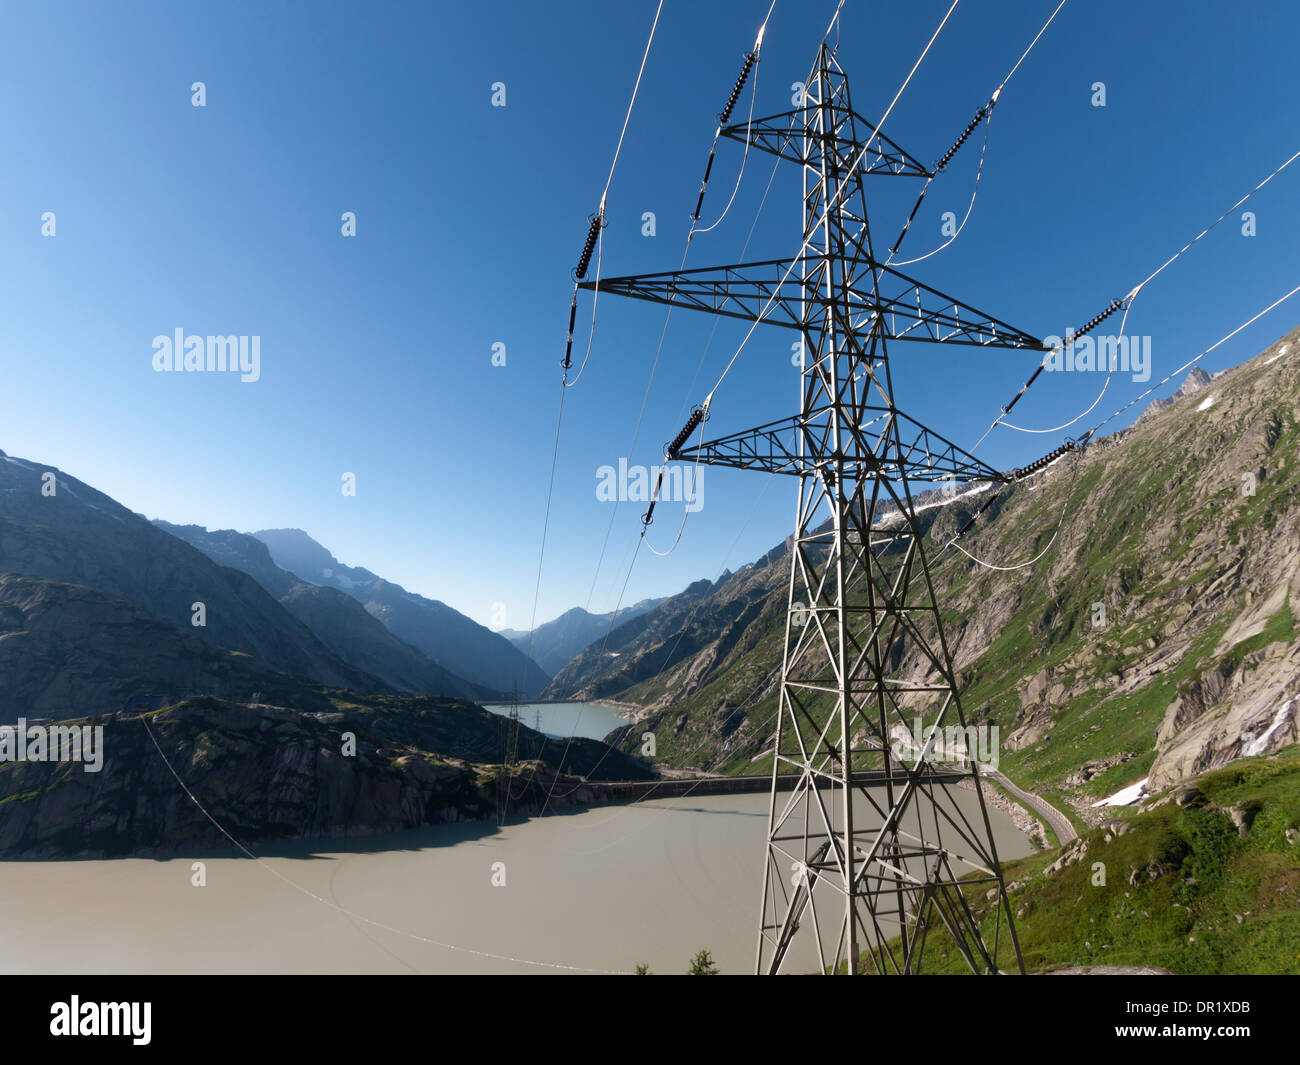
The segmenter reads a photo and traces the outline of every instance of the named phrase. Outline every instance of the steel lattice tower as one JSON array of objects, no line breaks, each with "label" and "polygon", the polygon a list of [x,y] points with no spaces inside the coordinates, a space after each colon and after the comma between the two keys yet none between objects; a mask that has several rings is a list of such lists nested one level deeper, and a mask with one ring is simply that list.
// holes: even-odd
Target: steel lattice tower
[{"label": "steel lattice tower", "polygon": [[[803,336],[799,414],[692,447],[683,445],[708,410],[697,411],[669,448],[668,458],[794,475],[798,488],[757,959],[758,972],[777,973],[801,933],[823,971],[919,973],[928,931],[942,926],[973,972],[1024,971],[975,762],[952,761],[933,741],[946,727],[967,725],[911,492],[913,482],[1011,481],[895,408],[889,366],[891,342],[915,341],[1042,351],[1043,342],[890,268],[874,256],[863,178],[869,175],[929,178],[933,173],[853,111],[845,73],[823,43],[800,109],[721,128],[720,135],[799,164],[803,171],[803,247],[796,258],[586,282],[582,287],[790,328]],[[921,720],[923,749],[893,758],[889,749],[901,726],[910,735]],[[960,879],[986,909],[980,916],[958,886]],[[778,787],[777,775],[798,777],[793,792]],[[963,781],[977,785],[971,793],[954,790]],[[806,969],[811,953],[792,963]],[[981,924],[996,929],[987,942]]]},{"label": "steel lattice tower", "polygon": [[518,759],[518,747],[520,720],[519,697],[517,682],[512,687],[510,703],[507,717],[508,721],[506,751],[506,766],[514,766]]}]

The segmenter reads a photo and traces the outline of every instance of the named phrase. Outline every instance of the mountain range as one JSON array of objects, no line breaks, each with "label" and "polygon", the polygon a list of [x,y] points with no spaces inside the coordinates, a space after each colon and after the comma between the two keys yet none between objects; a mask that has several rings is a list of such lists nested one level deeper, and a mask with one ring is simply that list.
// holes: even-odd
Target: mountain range
[{"label": "mountain range", "polygon": [[662,598],[643,600],[629,607],[605,614],[594,614],[581,607],[575,607],[531,631],[500,630],[499,635],[504,636],[521,651],[530,655],[544,669],[553,674],[563,669],[571,659],[590,644],[603,638],[614,622],[631,620],[663,602]]},{"label": "mountain range", "polygon": [[[406,592],[366,571],[337,566],[317,584],[277,564],[266,542],[245,534],[149,521],[65,472],[0,452],[0,722],[21,716],[63,718],[119,710],[127,700],[205,694],[240,700],[277,691],[310,702],[320,685],[360,692],[444,695],[476,700],[499,698],[525,675],[539,690],[550,677],[506,640],[444,605]],[[332,556],[302,532],[265,533],[278,547],[297,546],[333,563]],[[310,574],[316,572],[290,552],[293,563]]]},{"label": "mountain range", "polygon": [[530,660],[503,636],[477,623],[443,603],[412,593],[364,568],[346,566],[304,532],[295,528],[257,531],[251,535],[264,544],[277,565],[312,585],[337,589],[352,597],[397,637],[470,682],[503,696],[517,684],[521,691],[538,693],[548,684],[551,674]]},{"label": "mountain range", "polygon": [[394,635],[357,600],[335,588],[308,583],[276,565],[264,543],[252,536],[230,530],[211,532],[197,525],[177,526],[155,518],[154,524],[194,547],[219,564],[237,569],[251,576],[291,614],[306,625],[327,647],[378,679],[396,692],[453,695],[471,699],[495,696],[496,691],[461,679]]},{"label": "mountain range", "polygon": [[[370,834],[502,813],[507,788],[516,815],[594,800],[586,781],[646,779],[646,764],[593,740],[574,738],[558,744],[523,724],[515,730],[474,703],[503,695],[518,676],[541,688],[550,677],[508,641],[442,604],[408,592],[366,570],[343,566],[301,530],[273,530],[256,535],[148,520],[57,468],[0,453],[0,724],[55,719],[105,730],[102,764],[89,774],[60,761],[0,760],[0,855],[60,857],[140,853],[226,844],[208,814],[247,840]],[[206,796],[207,812],[192,803],[187,787]]]},{"label": "mountain range", "polygon": [[[3,720],[22,714],[62,717],[121,708],[104,697],[178,686],[217,669],[232,682],[265,673],[284,673],[330,685],[371,692],[385,688],[378,678],[336,654],[247,573],[221,565],[96,490],[61,471],[0,453],[0,570],[20,594],[5,599],[0,652],[13,663],[45,660],[59,665],[45,676],[34,672],[22,687],[15,687],[15,672],[5,672],[6,697],[0,704]],[[153,626],[151,639],[105,642],[105,625],[124,635]],[[190,651],[202,645],[204,652],[197,660]],[[158,668],[138,669],[150,658]],[[105,660],[96,658],[96,647],[103,647]]]}]

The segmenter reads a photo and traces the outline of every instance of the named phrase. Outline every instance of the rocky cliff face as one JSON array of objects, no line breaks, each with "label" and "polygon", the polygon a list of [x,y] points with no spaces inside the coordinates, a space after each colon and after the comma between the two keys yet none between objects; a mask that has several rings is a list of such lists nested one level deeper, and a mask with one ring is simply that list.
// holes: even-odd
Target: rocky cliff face
[{"label": "rocky cliff face", "polygon": [[[1273,752],[1297,740],[1300,654],[1293,620],[1300,609],[1300,337],[1298,329],[1251,361],[1214,377],[1195,369],[1169,401],[1154,405],[1132,428],[1100,440],[1004,493],[961,543],[990,565],[1013,566],[1044,554],[1034,566],[1006,571],[987,569],[954,550],[939,553],[986,495],[919,513],[935,567],[934,577],[970,720],[1000,727],[1003,769],[1019,783],[1064,792],[1082,808],[1146,776],[1158,788],[1240,756]],[[713,588],[672,598],[613,633],[603,659],[590,647],[559,674],[551,690],[611,697],[642,707],[636,731],[655,730],[660,756],[671,763],[738,770],[760,759],[771,740],[782,649],[790,555],[787,544]],[[927,669],[901,641],[892,649],[901,674],[922,676]]]},{"label": "rocky cliff face", "polygon": [[[199,699],[141,717],[117,713],[85,722],[103,725],[104,761],[99,772],[86,772],[78,762],[0,762],[0,855],[30,857],[104,856],[233,847],[231,838],[247,845],[294,837],[342,838],[378,834],[445,822],[498,816],[507,780],[511,788],[510,812],[521,815],[541,809],[557,776],[554,765],[562,751],[553,743],[548,761],[525,760],[511,769],[435,752],[414,743],[454,734],[461,748],[490,757],[498,744],[500,720],[469,704],[447,702],[409,714],[351,710],[307,713],[287,708]],[[576,741],[565,766],[589,773],[606,749],[590,741]],[[550,801],[552,808],[588,800],[578,776],[561,775]],[[646,778],[645,769],[614,753],[603,766],[616,775]],[[520,745],[523,755],[538,751],[541,737],[524,728]]]},{"label": "rocky cliff face", "polygon": [[626,689],[638,681],[653,677],[684,658],[694,654],[717,637],[718,628],[735,609],[729,597],[720,596],[722,581],[716,587],[708,580],[696,582],[658,607],[619,624],[574,656],[556,676],[543,695],[551,699],[577,698],[598,699]]},{"label": "rocky cliff face", "polygon": [[214,646],[113,595],[77,585],[0,573],[0,723],[14,722],[19,716],[65,719],[118,711],[134,696],[165,696],[169,702],[191,693],[215,693],[245,700],[260,691],[266,699],[290,700],[305,710],[331,707],[318,688],[300,677],[258,669],[256,660]]}]

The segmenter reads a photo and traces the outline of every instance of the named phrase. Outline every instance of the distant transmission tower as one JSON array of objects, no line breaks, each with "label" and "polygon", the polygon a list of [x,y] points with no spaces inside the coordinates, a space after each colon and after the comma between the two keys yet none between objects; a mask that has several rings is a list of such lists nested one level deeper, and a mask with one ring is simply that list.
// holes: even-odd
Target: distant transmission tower
[{"label": "distant transmission tower", "polygon": [[517,682],[512,687],[511,699],[507,716],[508,720],[506,750],[506,767],[512,767],[517,763],[520,719],[519,696]]},{"label": "distant transmission tower", "polygon": [[[723,128],[719,134],[803,167],[803,248],[795,258],[585,282],[582,287],[794,329],[802,336],[801,399],[798,415],[691,447],[683,446],[708,413],[708,399],[668,448],[668,458],[796,476],[798,493],[757,957],[758,971],[776,974],[788,959],[793,967],[903,974],[921,972],[927,934],[940,930],[972,972],[1024,971],[976,763],[952,763],[935,742],[945,729],[966,724],[909,482],[1012,481],[901,412],[894,404],[888,356],[891,341],[912,341],[1043,351],[1043,342],[884,265],[874,253],[862,179],[866,175],[930,178],[948,159],[929,170],[852,110],[846,75],[823,43],[801,108]],[[913,737],[921,721],[919,747],[889,754],[900,728]],[[777,790],[777,774],[798,776],[794,791]]]}]

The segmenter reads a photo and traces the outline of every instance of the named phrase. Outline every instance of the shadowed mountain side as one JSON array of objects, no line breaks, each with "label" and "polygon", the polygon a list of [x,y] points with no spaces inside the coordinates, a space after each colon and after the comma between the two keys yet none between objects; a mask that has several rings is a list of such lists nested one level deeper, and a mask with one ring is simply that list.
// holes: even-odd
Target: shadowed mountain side
[{"label": "shadowed mountain side", "polygon": [[[56,469],[0,454],[0,571],[99,589],[220,648],[248,655],[258,669],[291,673],[328,684],[373,691],[384,688],[382,681],[341,660],[247,574],[217,564],[194,548],[133,513],[105,495]],[[200,603],[202,625],[191,624],[200,614]]]},{"label": "shadowed mountain side", "polygon": [[176,525],[157,519],[154,524],[195,547],[217,563],[243,571],[257,581],[295,617],[306,625],[328,648],[350,664],[379,678],[393,690],[410,694],[442,694],[474,699],[490,698],[497,693],[459,678],[413,647],[397,638],[355,599],[338,589],[306,583],[275,564],[265,544],[250,535],[231,530],[209,531],[198,525]]},{"label": "shadowed mountain side", "polygon": [[167,696],[171,701],[193,693],[216,693],[245,700],[259,691],[266,700],[292,699],[305,709],[331,709],[331,705],[310,681],[287,674],[262,671],[249,656],[221,649],[123,600],[92,588],[10,574],[0,574],[0,723],[11,723],[20,716],[61,719],[119,711],[131,696]]}]

